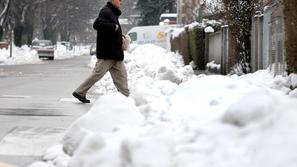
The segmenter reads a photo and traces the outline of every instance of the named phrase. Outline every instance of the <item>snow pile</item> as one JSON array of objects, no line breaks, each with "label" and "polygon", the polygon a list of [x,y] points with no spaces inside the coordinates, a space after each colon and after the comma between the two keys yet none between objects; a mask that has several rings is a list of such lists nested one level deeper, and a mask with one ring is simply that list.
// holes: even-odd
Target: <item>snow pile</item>
[{"label": "snow pile", "polygon": [[151,44],[146,45],[140,45],[135,47],[131,53],[127,53],[126,60],[125,60],[127,64],[128,68],[128,74],[132,74],[130,78],[131,81],[135,80],[135,78],[141,78],[147,76],[153,79],[158,80],[168,80],[174,83],[178,84],[186,80],[193,75],[193,70],[189,66],[183,67],[184,66],[180,55],[169,52],[164,49]]},{"label": "snow pile", "polygon": [[290,84],[292,87],[293,88],[297,88],[297,74],[292,74],[289,76]]},{"label": "snow pile", "polygon": [[[151,44],[139,45],[133,44],[125,54],[125,62],[127,70],[128,76],[129,84],[132,89],[139,79],[145,79],[146,76],[154,80],[162,81],[170,81],[176,84],[186,81],[188,78],[192,77],[194,73],[191,66],[184,66],[182,60],[181,56],[172,52],[169,52],[162,48]],[[100,94],[104,94],[111,91],[117,91],[113,84],[111,77],[108,72],[100,81],[96,83],[97,88],[96,92]],[[94,56],[88,66],[94,67],[96,62],[96,58]]]},{"label": "snow pile", "polygon": [[205,33],[213,33],[214,31],[214,30],[211,26],[207,26],[204,30]]},{"label": "snow pile", "polygon": [[[230,149],[223,148],[228,151],[237,151],[236,155],[231,155],[235,153],[230,152],[230,156],[234,157],[225,160],[227,164],[233,164],[229,166],[234,166],[240,162],[244,162],[239,166],[253,166],[257,167],[268,166],[272,167],[285,166],[292,167],[297,165],[297,156],[294,152],[297,145],[296,138],[297,140],[297,135],[292,127],[296,126],[296,115],[297,117],[296,109],[297,105],[296,100],[290,99],[277,92],[269,91],[265,90],[263,91],[259,91],[253,92],[243,97],[237,102],[231,105],[229,109],[224,113],[222,121],[225,123],[229,124],[234,128],[233,132],[233,136],[236,135],[237,141],[233,139],[237,144]],[[220,150],[224,153],[227,151]]]},{"label": "snow pile", "polygon": [[[10,49],[0,49],[0,65],[8,65],[27,64],[37,64],[42,62],[38,57],[38,56],[37,52],[26,45],[25,45],[20,48],[15,46],[13,46],[12,51],[12,55],[10,58]],[[89,52],[88,46],[77,46],[72,50],[67,50],[65,46],[63,45],[57,45],[54,52],[55,56],[55,59],[63,59],[70,58],[76,56],[86,55],[90,53]]]},{"label": "snow pile", "polygon": [[[136,126],[142,124],[143,117],[138,111],[134,104],[134,101],[125,97],[125,96],[119,93],[115,94],[107,95],[99,98],[95,103],[88,113],[83,116],[75,122],[66,134],[64,138],[64,149],[66,149],[66,152],[72,155],[74,150],[78,147],[80,141],[73,143],[74,140],[76,140],[76,135],[73,140],[73,133],[79,133],[78,130],[82,131],[80,134],[86,135],[89,132],[106,133],[115,131],[122,126]],[[117,102],[116,104],[113,102]],[[81,139],[85,136],[81,137]]]},{"label": "snow pile", "polygon": [[30,167],[57,167],[55,166],[62,167],[67,167],[68,163],[69,159],[70,161],[70,156],[64,153],[63,149],[61,148],[64,147],[60,144],[58,145],[48,149],[44,154],[43,158],[44,162],[36,162],[30,165]]},{"label": "snow pile", "polygon": [[216,64],[215,61],[212,61],[206,64],[206,66],[208,71],[212,71],[218,73],[219,73],[220,69],[221,69],[221,65],[220,64]]},{"label": "snow pile", "polygon": [[85,45],[76,45],[78,46],[74,46],[73,49],[73,56],[79,56],[86,55],[90,55],[90,47],[92,46],[88,45],[83,46]]},{"label": "snow pile", "polygon": [[193,22],[190,24],[183,26],[185,27],[180,28],[176,28],[172,29],[171,36],[171,38],[176,38],[182,34],[183,33],[185,33],[189,31],[192,31],[197,28],[199,29],[203,29],[205,33],[210,33],[215,32],[215,31],[214,27],[218,27],[217,28],[222,26],[222,23],[218,21],[214,20],[203,19],[202,22],[202,23],[197,22]]},{"label": "snow pile", "polygon": [[[53,165],[60,167],[96,167],[100,166],[113,167],[197,167],[201,166],[224,167],[261,167],[265,166],[274,167],[284,166],[289,167],[297,167],[297,157],[295,148],[297,147],[297,135],[294,129],[297,125],[297,100],[288,96],[294,77],[275,77],[266,70],[262,70],[255,73],[241,76],[224,76],[216,75],[208,76],[204,75],[194,76],[191,70],[184,68],[178,56],[151,45],[138,46],[126,53],[126,60],[129,77],[131,96],[128,98],[111,90],[105,90],[107,95],[99,97],[89,112],[84,115],[72,124],[63,140],[63,149],[65,153],[54,154],[42,164],[46,167]],[[112,84],[110,79],[100,81],[103,85]]]},{"label": "snow pile", "polygon": [[36,64],[41,62],[38,57],[37,52],[33,50],[31,50],[31,48],[26,45],[25,45],[20,48],[14,46],[12,49],[12,53],[13,53],[12,57],[10,57],[10,49],[0,49],[0,65],[8,65],[21,64],[25,64],[29,63]]},{"label": "snow pile", "polygon": [[297,98],[297,74],[292,74],[288,77],[288,81],[291,89],[293,89],[293,91],[289,92],[289,96]]},{"label": "snow pile", "polygon": [[64,59],[71,58],[75,56],[89,55],[90,50],[90,46],[75,46],[71,49],[68,49],[65,45],[57,44],[55,50],[54,55],[55,53],[55,59]]},{"label": "snow pile", "polygon": [[56,59],[62,59],[69,58],[74,56],[74,51],[72,50],[67,49],[67,47],[63,45],[58,45],[57,43],[56,48],[54,52],[55,58]]}]

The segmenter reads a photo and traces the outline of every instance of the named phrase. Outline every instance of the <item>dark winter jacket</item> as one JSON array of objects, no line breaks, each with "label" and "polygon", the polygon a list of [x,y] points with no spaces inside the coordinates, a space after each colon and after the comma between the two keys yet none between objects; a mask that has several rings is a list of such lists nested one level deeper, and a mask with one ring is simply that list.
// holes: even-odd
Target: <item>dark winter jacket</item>
[{"label": "dark winter jacket", "polygon": [[[113,6],[111,2],[107,2],[106,6],[103,7],[100,12],[98,17],[95,21],[93,25],[93,28],[98,31],[97,32],[97,47],[96,45],[97,53],[97,58],[100,59],[118,60],[122,61],[124,58],[124,54],[122,48],[122,32],[121,27],[119,23],[118,18],[121,14],[120,10]],[[118,29],[116,32],[116,25],[118,25]]]}]

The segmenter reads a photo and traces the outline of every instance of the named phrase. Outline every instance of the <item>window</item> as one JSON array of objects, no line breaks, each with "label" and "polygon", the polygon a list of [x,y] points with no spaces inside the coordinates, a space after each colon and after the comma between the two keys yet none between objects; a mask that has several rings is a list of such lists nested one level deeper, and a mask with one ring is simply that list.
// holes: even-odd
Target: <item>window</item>
[{"label": "window", "polygon": [[128,34],[130,37],[132,42],[135,41],[137,41],[137,32],[132,32]]}]

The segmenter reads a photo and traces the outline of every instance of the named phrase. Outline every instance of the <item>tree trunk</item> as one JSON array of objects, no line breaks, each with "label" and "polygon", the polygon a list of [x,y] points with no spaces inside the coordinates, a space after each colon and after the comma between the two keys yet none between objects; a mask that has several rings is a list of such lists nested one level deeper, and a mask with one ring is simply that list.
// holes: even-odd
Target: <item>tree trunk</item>
[{"label": "tree trunk", "polygon": [[288,71],[291,73],[297,73],[297,33],[296,29],[297,25],[297,1],[295,0],[284,0],[284,9],[285,16],[286,36],[286,51],[287,57]]},{"label": "tree trunk", "polygon": [[68,32],[67,27],[66,29],[65,27],[61,29],[60,32],[61,37],[61,41],[69,41],[70,37],[69,36],[69,30]]},{"label": "tree trunk", "polygon": [[51,39],[52,35],[51,37],[52,33],[52,31],[48,28],[47,28],[43,31],[44,37],[44,39],[48,40]]},{"label": "tree trunk", "polygon": [[56,31],[49,28],[47,28],[43,31],[44,37],[44,39],[49,40],[51,40],[53,42],[57,41],[57,36],[58,36]]},{"label": "tree trunk", "polygon": [[20,25],[18,27],[17,25],[14,29],[14,42],[16,46],[21,47],[22,45],[22,39],[24,27]]},{"label": "tree trunk", "polygon": [[0,26],[0,41],[2,41],[3,35],[3,28],[4,27]]}]

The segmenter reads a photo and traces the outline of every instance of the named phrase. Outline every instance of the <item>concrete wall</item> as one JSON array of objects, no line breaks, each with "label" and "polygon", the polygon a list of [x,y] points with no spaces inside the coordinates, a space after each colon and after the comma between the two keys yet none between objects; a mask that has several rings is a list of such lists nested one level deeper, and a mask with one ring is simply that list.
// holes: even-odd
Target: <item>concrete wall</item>
[{"label": "concrete wall", "polygon": [[251,40],[251,61],[252,71],[254,72],[260,69],[266,69],[269,67],[272,72],[276,75],[281,75],[285,74],[286,70],[285,51],[285,32],[284,23],[283,6],[281,3],[275,2],[270,7],[265,10],[263,14],[255,16],[253,19],[252,27]]}]

